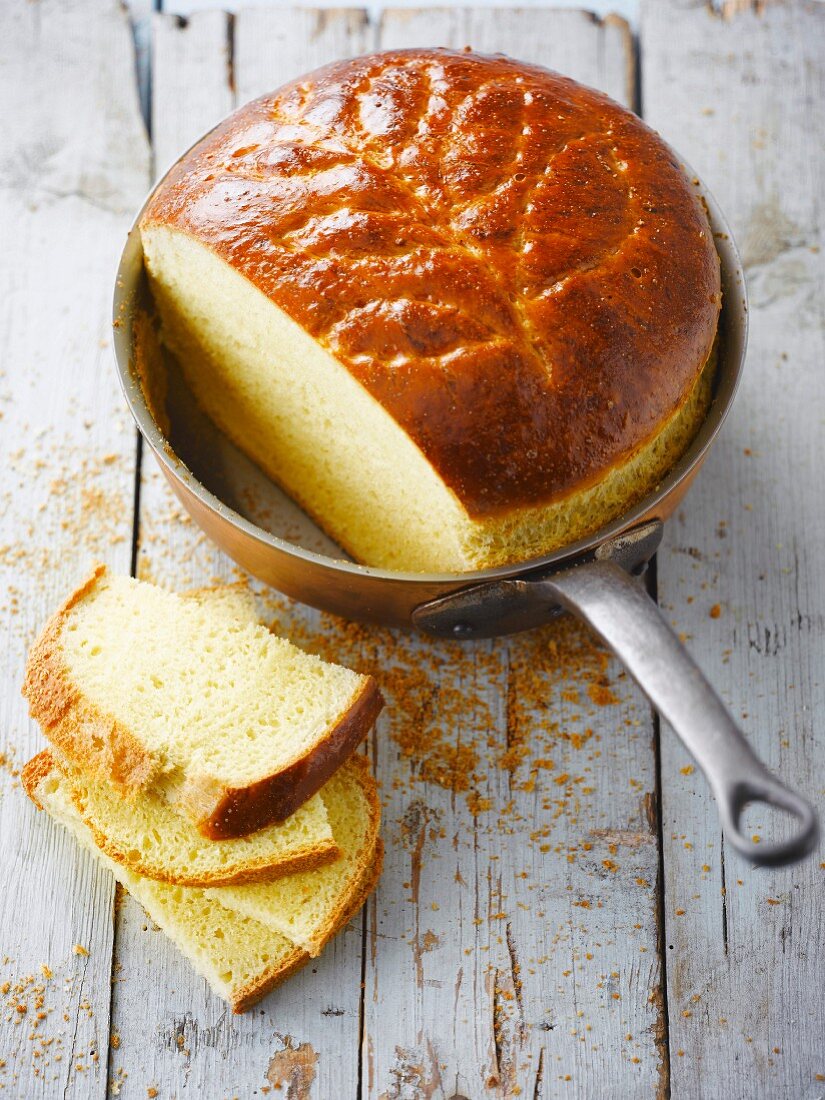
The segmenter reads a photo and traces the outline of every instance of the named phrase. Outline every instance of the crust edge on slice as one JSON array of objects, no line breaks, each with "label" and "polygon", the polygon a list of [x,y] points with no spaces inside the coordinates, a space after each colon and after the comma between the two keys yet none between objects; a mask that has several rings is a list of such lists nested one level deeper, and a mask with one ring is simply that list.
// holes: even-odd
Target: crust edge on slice
[{"label": "crust edge on slice", "polygon": [[79,690],[72,686],[60,656],[60,634],[69,612],[97,583],[108,571],[104,564],[96,564],[89,575],[69,596],[51,617],[31,648],[26,665],[22,694],[27,698],[31,715],[40,725],[46,737],[62,754],[89,773],[127,789],[136,789],[146,785],[159,763],[128,729],[85,699]]},{"label": "crust edge on slice", "polygon": [[[364,832],[364,842],[356,857],[346,892],[331,910],[326,921],[308,938],[299,944],[313,958],[320,955],[324,948],[342,926],[347,923],[363,904],[376,885],[382,869],[384,848],[380,835],[381,808],[376,784],[366,757],[360,754],[352,756],[343,767],[355,770],[359,789],[367,805],[368,820]],[[209,895],[217,902],[265,925],[278,934],[292,938],[295,933],[288,932],[284,925],[268,921],[256,905],[247,903],[230,890],[225,893],[220,889],[209,889]],[[356,898],[355,902],[350,904],[350,898]]]},{"label": "crust edge on slice", "polygon": [[[314,959],[315,957],[296,945],[297,960],[272,975],[263,975],[259,982],[252,983],[238,991],[231,1002],[234,1013],[241,1014],[249,1009],[280,984]],[[355,895],[350,904],[343,909],[343,914],[329,934],[326,942],[340,932],[359,912],[375,888],[383,866],[384,847],[382,839],[378,838],[374,850],[374,872],[359,879]]]},{"label": "crust edge on slice", "polygon": [[[227,998],[234,1013],[239,1014],[245,1012],[271,991],[310,961],[310,956],[299,946],[293,945],[292,949],[280,958],[278,962],[262,971],[256,978],[245,985],[231,990]],[[55,763],[48,751],[43,751],[30,760],[21,771],[21,781],[25,792],[38,809],[51,815],[38,796],[38,788],[55,767]],[[95,848],[89,834],[87,843],[81,842],[110,870],[125,889],[131,893],[129,878],[137,878],[125,868],[108,860],[104,853]],[[178,942],[170,936],[176,947],[199,975],[210,984]],[[146,906],[140,898],[136,898],[154,921],[162,927],[164,922]],[[78,817],[77,825],[88,832],[82,820]],[[65,826],[62,821],[55,819],[58,824]]]},{"label": "crust edge on slice", "polygon": [[365,683],[346,711],[342,714],[323,742],[315,745],[303,756],[278,773],[243,789],[221,788],[209,777],[189,776],[177,797],[198,822],[199,831],[210,839],[217,840],[243,836],[269,824],[282,822],[322,787],[353,754],[377,718],[384,704],[383,697],[373,677],[364,677]]},{"label": "crust edge on slice", "polygon": [[354,881],[354,888],[357,892],[353,903],[348,907],[345,899],[332,914],[326,926],[317,932],[310,944],[303,945],[312,957],[317,957],[341,927],[349,922],[364,904],[378,882],[383,867],[384,847],[380,834],[381,810],[376,785],[366,758],[360,756],[352,758],[359,771],[359,780],[369,808],[369,822],[366,835],[371,838],[362,853],[359,862],[359,871]]},{"label": "crust edge on slice", "polygon": [[237,870],[206,872],[195,877],[171,873],[164,865],[150,861],[138,849],[130,848],[128,853],[100,828],[89,813],[86,804],[71,775],[51,751],[46,748],[29,761],[24,770],[31,769],[35,785],[56,767],[66,781],[73,805],[90,833],[97,847],[114,862],[120,864],[132,873],[170,885],[204,888],[272,881],[284,876],[318,868],[338,858],[340,849],[332,837],[295,850],[275,864],[263,858],[237,865]]}]

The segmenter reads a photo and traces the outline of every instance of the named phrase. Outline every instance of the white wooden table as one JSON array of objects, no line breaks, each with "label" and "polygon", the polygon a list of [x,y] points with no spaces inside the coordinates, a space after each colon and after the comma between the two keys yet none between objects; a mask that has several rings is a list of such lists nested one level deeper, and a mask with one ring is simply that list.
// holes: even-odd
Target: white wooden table
[{"label": "white wooden table", "polygon": [[[751,340],[744,385],[715,452],[667,534],[654,577],[658,598],[769,764],[825,807],[825,326],[822,236],[825,187],[825,7],[814,3],[729,0],[723,17],[697,0],[642,0],[637,44],[623,21],[549,9],[391,11],[371,22],[363,12],[257,8],[229,17],[215,9],[179,19],[133,3],[136,36],[118,0],[6,0],[0,7],[0,96],[4,117],[0,170],[0,533],[3,769],[0,773],[0,1090],[13,1097],[288,1097],[292,1100],[554,1097],[805,1098],[825,1097],[825,856],[786,871],[753,871],[724,849],[712,799],[670,731],[660,726],[628,679],[569,621],[520,638],[445,649],[373,629],[348,627],[264,592],[260,610],[302,643],[377,672],[390,702],[369,748],[383,786],[386,868],[375,898],[320,959],[244,1017],[232,1017],[134,905],[23,797],[17,777],[20,765],[43,744],[19,694],[25,650],[48,614],[95,558],[181,588],[237,573],[184,519],[138,440],[117,388],[109,344],[109,303],[115,262],[127,224],[154,176],[191,139],[233,106],[327,60],[380,47],[439,44],[505,52],[560,69],[633,106],[686,156],[715,192],[742,246],[751,294]],[[144,78],[150,130],[141,119],[136,73]],[[770,822],[753,818],[752,832],[768,834]]]}]

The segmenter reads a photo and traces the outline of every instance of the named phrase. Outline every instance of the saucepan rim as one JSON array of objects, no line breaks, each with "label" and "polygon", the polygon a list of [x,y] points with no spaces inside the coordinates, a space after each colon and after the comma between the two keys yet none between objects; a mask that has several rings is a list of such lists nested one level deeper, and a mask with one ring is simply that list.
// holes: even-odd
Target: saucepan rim
[{"label": "saucepan rim", "polygon": [[[593,533],[549,553],[518,562],[469,572],[425,573],[382,569],[309,550],[263,529],[226,504],[193,474],[163,435],[150,410],[136,370],[132,329],[145,270],[138,226],[144,211],[170,171],[216,127],[210,127],[176,158],[151,189],[135,217],[119,259],[113,298],[114,354],[121,388],[137,427],[169,477],[184,485],[207,509],[246,536],[281,553],[320,568],[366,578],[424,586],[457,584],[463,587],[520,576],[541,569],[560,568],[595,551],[599,547],[655,513],[657,506],[689,479],[710,448],[726,418],[740,383],[747,343],[748,311],[746,286],[741,259],[726,219],[709,189],[674,149],[674,155],[697,190],[708,214],[715,245],[720,258],[723,294],[719,325],[720,341],[713,400],[707,414],[692,444],[654,490],[615,519]],[[739,335],[735,342],[725,338],[731,331]]]}]

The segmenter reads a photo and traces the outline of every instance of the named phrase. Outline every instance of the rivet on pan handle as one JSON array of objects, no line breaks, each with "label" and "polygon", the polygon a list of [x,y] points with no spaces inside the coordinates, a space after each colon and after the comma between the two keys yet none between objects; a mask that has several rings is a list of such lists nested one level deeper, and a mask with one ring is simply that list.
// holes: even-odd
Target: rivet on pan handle
[{"label": "rivet on pan handle", "polygon": [[[819,837],[818,817],[810,804],[800,795],[784,786],[761,763],[715,692],[642,587],[613,562],[596,562],[561,572],[540,582],[558,601],[588,623],[621,660],[661,715],[667,720],[701,768],[716,797],[725,834],[732,846],[753,864],[778,867],[802,859],[816,848]],[[798,820],[798,828],[790,838],[779,842],[756,844],[741,831],[741,816],[746,805],[760,801],[788,812]]]}]

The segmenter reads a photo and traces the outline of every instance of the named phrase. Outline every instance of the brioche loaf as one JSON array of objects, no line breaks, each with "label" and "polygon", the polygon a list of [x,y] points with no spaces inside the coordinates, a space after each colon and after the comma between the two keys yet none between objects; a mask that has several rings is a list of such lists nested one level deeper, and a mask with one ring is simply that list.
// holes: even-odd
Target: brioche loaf
[{"label": "brioche loaf", "polygon": [[[94,842],[73,801],[70,783],[48,753],[41,753],[25,766],[21,779],[30,798],[59,822],[114,875],[117,880],[143,905],[151,919],[162,928],[219,996],[230,1002],[235,1012],[243,1012],[309,960],[310,955],[293,940],[215,900],[213,894],[200,889],[157,882],[140,876],[108,857]],[[358,875],[337,877],[335,889],[327,889],[324,869],[319,869],[319,887],[329,908],[327,915],[337,932],[357,912],[376,882],[380,870],[382,850],[377,834],[377,820],[365,827],[372,839],[372,849],[365,856]],[[364,808],[376,804],[374,783],[365,767],[348,765],[342,769],[340,782],[362,787]],[[289,890],[280,892],[278,901],[288,901]]]},{"label": "brioche loaf", "polygon": [[418,571],[464,570],[530,558],[597,529],[649,491],[684,451],[708,409],[720,295],[719,263],[706,214],[674,153],[642,121],[604,96],[557,74],[503,58],[431,49],[391,52],[334,63],[241,108],[185,155],[158,187],[141,220],[141,236],[164,338],[200,404],[226,434],[297,500],[356,558],[372,565]]},{"label": "brioche loaf", "polygon": [[194,822],[205,837],[236,838],[287,818],[319,789],[362,740],[383,704],[374,680],[309,655],[257,625],[210,608],[209,602],[185,599],[144,582],[111,575],[101,566],[73,593],[47,625],[29,654],[24,689],[32,714],[59,753],[91,777],[112,782],[126,795],[148,790],[160,793]]}]

